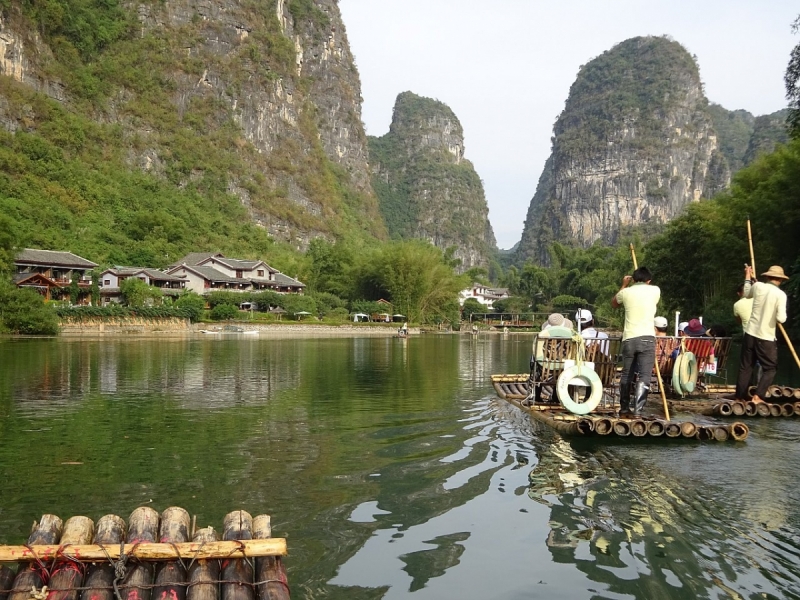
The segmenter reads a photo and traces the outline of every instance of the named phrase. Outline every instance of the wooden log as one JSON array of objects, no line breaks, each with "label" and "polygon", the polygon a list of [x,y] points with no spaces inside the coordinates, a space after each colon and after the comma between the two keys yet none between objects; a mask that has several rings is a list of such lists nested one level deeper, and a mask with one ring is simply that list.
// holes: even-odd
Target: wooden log
[{"label": "wooden log", "polygon": [[720,425],[716,425],[711,428],[712,432],[713,439],[717,441],[726,441],[729,439],[730,435],[729,429],[727,427]]},{"label": "wooden log", "polygon": [[[190,566],[188,576],[189,586],[187,590],[187,600],[219,600],[220,560],[211,558],[194,560]],[[218,537],[215,531],[211,526],[196,531],[193,537],[193,542],[203,544],[216,542]]]},{"label": "wooden log", "polygon": [[[221,600],[255,600],[255,594],[253,589],[254,573],[251,563],[242,559],[224,558],[221,563],[222,581],[240,582],[238,583],[222,583],[221,588]],[[252,516],[244,510],[230,512],[224,519],[223,526],[223,540],[227,541],[238,540],[252,540]]]},{"label": "wooden log", "polygon": [[[54,590],[48,594],[47,600],[77,600],[80,591],[76,589],[82,587],[84,576],[84,566],[79,562],[68,559],[61,559],[56,562],[51,570],[51,575],[48,587]],[[83,545],[91,543],[94,533],[94,522],[86,516],[73,516],[65,522],[60,543],[62,547],[68,544]]]},{"label": "wooden log", "polygon": [[[288,580],[281,557],[265,557],[256,559],[256,590],[259,600],[289,600],[290,594]],[[259,515],[253,519],[253,536],[257,539],[271,539],[271,520],[269,515]]]},{"label": "wooden log", "polygon": [[691,438],[695,437],[698,429],[694,423],[689,421],[685,421],[680,424],[681,435],[686,438]]},{"label": "wooden log", "polygon": [[9,593],[13,586],[14,579],[16,575],[16,570],[9,565],[0,564],[0,600],[6,600]]},{"label": "wooden log", "polygon": [[665,434],[665,422],[658,420],[654,420],[647,423],[647,432],[650,436],[655,437],[659,437]]},{"label": "wooden log", "polygon": [[793,388],[786,386],[782,386],[781,389],[781,394],[783,398],[793,398],[793,394],[794,392]]},{"label": "wooden log", "polygon": [[756,416],[758,413],[758,405],[752,402],[753,401],[749,401],[745,403],[745,414],[748,416]]},{"label": "wooden log", "polygon": [[736,422],[729,426],[729,430],[732,438],[737,441],[744,441],[748,437],[749,433],[749,429],[745,423],[740,422]]},{"label": "wooden log", "polygon": [[[155,574],[155,565],[150,562],[141,562],[137,561],[130,566],[123,582],[125,589],[122,595],[122,600],[150,600],[152,593],[152,586]],[[128,520],[128,529],[127,542],[132,544],[153,543],[157,538],[159,515],[155,510],[149,507],[139,507],[132,512]]]},{"label": "wooden log", "polygon": [[769,410],[770,416],[775,417],[780,417],[782,413],[781,406],[780,404],[769,404]]},{"label": "wooden log", "polygon": [[781,405],[781,415],[784,417],[790,417],[794,415],[794,403],[785,403]]},{"label": "wooden log", "polygon": [[[127,556],[141,560],[154,561],[174,560],[180,557],[199,558],[219,558],[228,557],[235,558],[286,555],[286,541],[282,538],[273,538],[268,540],[245,540],[240,542],[224,541],[202,544],[191,542],[178,544],[144,543],[132,544],[127,542],[121,549],[119,545],[95,545],[71,546],[61,549],[60,555],[84,562],[95,562],[110,559],[119,560],[121,551]],[[26,546],[0,546],[0,562],[22,561],[31,562],[35,560],[34,554]],[[38,545],[32,547],[36,556],[43,560],[54,560],[59,554],[59,545]]]},{"label": "wooden log", "polygon": [[769,404],[762,402],[756,404],[756,409],[758,416],[767,417],[771,416],[771,410]]},{"label": "wooden log", "polygon": [[[14,580],[14,584],[8,596],[8,600],[29,600],[32,588],[41,588],[45,582],[45,575],[38,561],[21,566]],[[56,544],[61,537],[63,524],[62,520],[54,514],[44,514],[38,523],[34,523],[32,531],[28,539],[28,545],[51,544]],[[17,557],[12,556],[4,560],[0,558],[0,562],[17,561]],[[35,555],[29,551],[27,552],[32,555],[32,561]],[[39,557],[39,561],[45,560]]]},{"label": "wooden log", "polygon": [[[112,588],[115,577],[114,566],[106,560],[88,565],[83,591],[81,595],[81,600],[114,600],[114,592]],[[117,546],[124,540],[126,528],[124,520],[116,515],[105,515],[98,520],[95,531],[94,544],[112,544]]]},{"label": "wooden log", "polygon": [[794,388],[793,393],[793,398],[797,400],[800,400],[800,388]]},{"label": "wooden log", "polygon": [[666,436],[672,438],[676,438],[681,436],[681,424],[676,422],[667,422],[665,428],[665,432]]},{"label": "wooden log", "polygon": [[713,427],[705,426],[698,426],[696,430],[694,437],[699,440],[704,441],[708,440],[713,439]]},{"label": "wooden log", "polygon": [[612,432],[613,428],[613,424],[611,418],[604,417],[597,420],[595,424],[595,432],[599,435],[608,435]]},{"label": "wooden log", "polygon": [[[181,560],[164,562],[158,568],[152,595],[155,600],[185,600],[186,592],[187,572]],[[189,513],[181,507],[171,507],[162,512],[159,534],[159,542],[164,543],[184,543],[189,541],[189,531],[191,520]]]},{"label": "wooden log", "polygon": [[735,416],[743,416],[745,413],[745,404],[740,401],[734,401],[732,404],[732,414]]},{"label": "wooden log", "polygon": [[618,436],[622,437],[626,437],[630,435],[630,425],[627,420],[623,419],[616,419],[613,423],[613,432]]},{"label": "wooden log", "polygon": [[630,422],[630,431],[633,436],[638,437],[642,437],[647,434],[648,428],[646,422],[639,419],[635,419]]}]

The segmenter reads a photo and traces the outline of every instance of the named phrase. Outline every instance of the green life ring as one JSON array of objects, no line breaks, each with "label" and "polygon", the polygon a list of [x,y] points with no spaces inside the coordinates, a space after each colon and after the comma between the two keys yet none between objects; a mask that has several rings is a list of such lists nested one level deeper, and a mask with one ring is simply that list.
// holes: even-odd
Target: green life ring
[{"label": "green life ring", "polygon": [[698,377],[698,367],[695,355],[691,352],[686,352],[678,370],[682,389],[688,393],[694,392]]},{"label": "green life ring", "polygon": [[684,391],[681,386],[680,377],[679,375],[680,371],[681,364],[683,361],[683,353],[679,353],[675,359],[673,365],[672,378],[671,382],[672,384],[673,391],[682,396],[684,395]]},{"label": "green life ring", "polygon": [[[562,371],[557,380],[556,389],[557,396],[562,406],[573,414],[584,415],[589,413],[596,409],[602,398],[603,388],[601,380],[595,371],[584,365],[574,365]],[[570,396],[568,387],[574,378],[581,379],[584,383],[592,389],[588,399],[584,402],[576,402]]]}]

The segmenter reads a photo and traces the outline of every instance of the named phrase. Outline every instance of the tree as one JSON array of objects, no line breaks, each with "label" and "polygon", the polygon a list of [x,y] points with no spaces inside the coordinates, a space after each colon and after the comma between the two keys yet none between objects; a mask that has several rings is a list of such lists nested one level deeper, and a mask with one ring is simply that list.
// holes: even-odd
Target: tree
[{"label": "tree", "polygon": [[224,303],[215,305],[213,308],[210,315],[212,319],[217,321],[224,320],[230,320],[234,318],[238,315],[239,311],[238,307],[232,304]]},{"label": "tree", "polygon": [[145,306],[147,301],[163,297],[160,289],[148,285],[142,280],[136,277],[129,277],[122,282],[120,286],[120,290],[123,300],[127,306],[136,308]]},{"label": "tree", "polygon": [[93,306],[99,306],[101,298],[100,297],[99,278],[100,274],[96,271],[92,271],[91,297],[91,301]]},{"label": "tree", "polygon": [[58,319],[52,307],[45,304],[42,296],[30,289],[19,289],[13,286],[10,282],[0,281],[0,330],[5,330],[12,333],[34,335],[56,335],[59,330]]},{"label": "tree", "polygon": [[474,314],[479,314],[488,312],[487,307],[482,304],[475,298],[467,298],[464,302],[462,309],[462,320],[469,321],[471,316]]},{"label": "tree", "polygon": [[494,302],[493,304],[495,311],[502,313],[511,313],[518,314],[528,312],[530,311],[530,302],[528,299],[518,296],[509,296],[511,297],[501,299]]},{"label": "tree", "polygon": [[447,264],[441,250],[422,239],[392,242],[378,249],[371,257],[364,277],[389,296],[396,311],[406,314],[411,321],[422,322],[447,315],[450,319],[453,313],[451,303],[458,298],[458,293],[468,285],[466,277],[456,275],[452,266]]},{"label": "tree", "polygon": [[77,305],[79,302],[80,290],[79,283],[80,275],[77,271],[73,271],[69,288],[70,303],[73,305]]},{"label": "tree", "polygon": [[[789,133],[792,138],[800,137],[800,42],[793,49],[790,55],[790,60],[784,78],[786,90],[786,96],[789,102],[789,114],[787,118],[787,122]],[[793,23],[791,27],[793,33],[800,31],[800,15]]]},{"label": "tree", "polygon": [[197,322],[202,317],[206,302],[203,297],[191,291],[186,291],[176,300],[175,305],[177,308],[181,309],[192,322]]}]

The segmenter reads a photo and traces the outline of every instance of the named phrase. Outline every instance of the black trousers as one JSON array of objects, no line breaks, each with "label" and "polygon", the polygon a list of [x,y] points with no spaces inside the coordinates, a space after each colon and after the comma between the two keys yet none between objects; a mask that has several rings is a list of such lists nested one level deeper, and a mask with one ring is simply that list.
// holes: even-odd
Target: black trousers
[{"label": "black trousers", "polygon": [[763,399],[776,374],[778,353],[777,352],[777,342],[757,338],[746,333],[744,337],[736,389],[736,399],[746,399],[754,365],[756,360],[760,363],[763,371],[756,390],[756,394]]},{"label": "black trousers", "polygon": [[623,369],[620,380],[620,407],[624,411],[629,410],[629,404],[631,389],[637,378],[649,385],[655,361],[655,336],[641,336],[625,340],[622,344]]}]

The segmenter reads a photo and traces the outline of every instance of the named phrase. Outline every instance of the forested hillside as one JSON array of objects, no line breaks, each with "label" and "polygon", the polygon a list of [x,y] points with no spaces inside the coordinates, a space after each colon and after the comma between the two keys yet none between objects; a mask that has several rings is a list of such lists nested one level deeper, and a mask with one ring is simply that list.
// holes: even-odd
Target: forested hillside
[{"label": "forested hillside", "polygon": [[219,250],[233,255],[269,257],[276,262],[293,262],[292,249],[304,249],[312,238],[351,236],[382,240],[386,233],[368,177],[366,140],[360,118],[360,85],[335,0],[221,0],[211,4],[186,0],[142,3],[134,7],[111,0],[101,3],[78,0],[50,0],[33,3],[5,0],[0,25],[6,50],[0,63],[0,212],[8,217],[20,245],[69,250],[101,263],[161,266],[191,250]]}]

